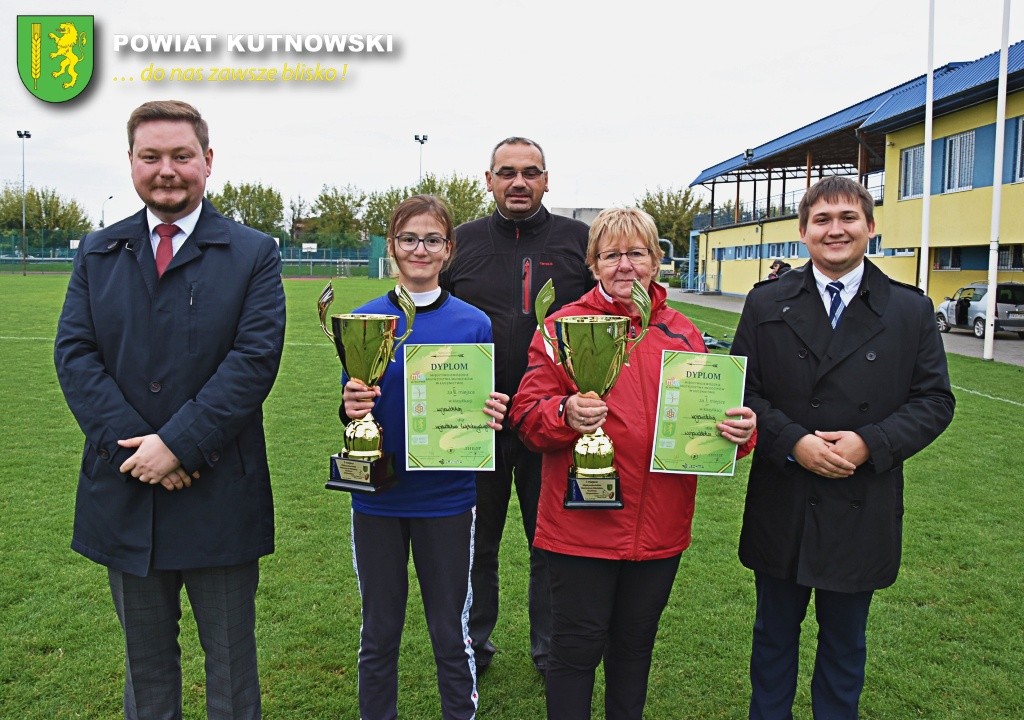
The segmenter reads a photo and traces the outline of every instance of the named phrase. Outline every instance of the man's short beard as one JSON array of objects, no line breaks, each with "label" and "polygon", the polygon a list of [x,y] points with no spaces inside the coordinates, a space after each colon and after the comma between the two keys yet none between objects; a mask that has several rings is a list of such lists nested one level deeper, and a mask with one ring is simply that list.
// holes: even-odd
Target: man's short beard
[{"label": "man's short beard", "polygon": [[151,210],[168,214],[175,214],[183,211],[189,206],[189,199],[187,198],[174,203],[161,203],[153,201],[148,204],[148,206]]}]

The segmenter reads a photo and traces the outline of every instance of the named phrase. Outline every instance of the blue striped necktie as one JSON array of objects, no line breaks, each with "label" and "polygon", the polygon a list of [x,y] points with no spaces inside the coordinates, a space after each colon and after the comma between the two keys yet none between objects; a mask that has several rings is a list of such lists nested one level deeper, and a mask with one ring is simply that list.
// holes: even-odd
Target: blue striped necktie
[{"label": "blue striped necktie", "polygon": [[831,296],[831,302],[829,310],[829,320],[833,330],[838,326],[845,307],[841,297],[841,292],[844,287],[843,283],[838,281],[833,281],[827,284],[827,289]]}]

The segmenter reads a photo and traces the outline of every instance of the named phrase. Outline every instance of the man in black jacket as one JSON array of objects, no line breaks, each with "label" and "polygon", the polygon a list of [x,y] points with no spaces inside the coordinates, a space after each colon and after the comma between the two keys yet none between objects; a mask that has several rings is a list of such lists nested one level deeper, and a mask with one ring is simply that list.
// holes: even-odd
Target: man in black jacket
[{"label": "man in black jacket", "polygon": [[864,256],[875,231],[873,197],[862,185],[846,177],[826,177],[808,190],[799,206],[799,232],[811,259],[803,267],[755,286],[746,299],[731,353],[748,356],[745,400],[757,415],[758,440],[748,482],[739,551],[740,561],[755,572],[756,606],[751,659],[750,720],[790,719],[797,686],[801,625],[813,592],[818,633],[810,696],[814,718],[856,720],[865,675],[867,619],[873,592],[895,582],[901,558],[904,462],[936,439],[952,420],[955,403],[930,300],[918,289],[892,280]]},{"label": "man in black jacket", "polygon": [[[595,282],[585,262],[588,228],[584,223],[552,214],[542,205],[543,194],[548,190],[548,178],[543,151],[535,142],[521,137],[509,137],[495,146],[485,179],[498,209],[490,216],[463,224],[455,230],[460,248],[451,265],[441,275],[441,287],[485,312],[491,318],[495,347],[497,390],[513,396],[525,371],[527,351],[536,328],[534,298],[548,278],[554,281],[556,296],[551,312],[583,295]],[[531,631],[531,656],[539,672],[545,672],[550,634],[550,602],[546,563],[542,552],[532,547],[540,485],[540,456],[525,449],[512,428],[506,427],[499,436],[495,472],[477,473],[477,508],[472,586],[474,599],[470,617],[470,631],[479,672],[488,667],[496,650],[490,638],[498,615],[498,553],[513,484],[516,489],[531,557],[529,608]]]}]

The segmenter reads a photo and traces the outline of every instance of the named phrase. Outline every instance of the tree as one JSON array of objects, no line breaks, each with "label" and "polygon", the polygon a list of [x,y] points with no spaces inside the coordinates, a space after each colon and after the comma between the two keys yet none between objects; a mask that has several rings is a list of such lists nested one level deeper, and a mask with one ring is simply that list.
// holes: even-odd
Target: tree
[{"label": "tree", "polygon": [[[25,211],[26,227],[31,230],[51,231],[59,229],[68,233],[80,234],[92,230],[92,224],[84,210],[77,201],[60,196],[55,189],[47,187],[38,189],[29,185],[25,194]],[[0,230],[13,231],[22,229],[22,202],[21,187],[7,182],[0,193]]]},{"label": "tree", "polygon": [[386,190],[371,192],[368,197],[363,222],[363,227],[368,235],[385,236],[387,231],[387,227],[392,213],[398,204],[413,194],[413,189],[406,187],[391,187]]},{"label": "tree", "polygon": [[677,256],[686,256],[689,251],[689,236],[695,215],[704,210],[704,204],[694,196],[692,189],[674,190],[670,188],[666,190],[659,187],[653,192],[649,190],[644,195],[636,200],[637,206],[649,214],[654,218],[660,237],[671,241]]},{"label": "tree", "polygon": [[223,214],[251,227],[271,235],[280,236],[283,230],[284,214],[284,206],[280,193],[272,187],[266,187],[259,183],[242,183],[236,186],[227,181],[220,193],[209,193],[208,198],[218,209]]},{"label": "tree", "polygon": [[450,176],[438,177],[432,174],[427,174],[415,190],[422,194],[431,194],[440,196],[446,201],[456,226],[488,214],[489,208],[489,198],[484,184],[479,179],[455,174]]},{"label": "tree", "polygon": [[456,174],[440,177],[428,173],[418,185],[403,187],[391,187],[386,190],[370,193],[367,200],[363,226],[368,235],[385,235],[390,217],[396,206],[409,197],[415,194],[429,194],[438,196],[444,199],[449,208],[454,224],[458,225],[490,213],[489,200],[485,187],[482,182],[476,179]]},{"label": "tree", "polygon": [[297,237],[305,228],[305,223],[308,216],[309,208],[308,203],[301,195],[289,201],[289,239],[291,244],[298,242]]},{"label": "tree", "polygon": [[[93,224],[77,201],[63,197],[50,187],[37,188],[29,186],[25,193],[25,242],[27,254],[46,253],[67,249],[69,239],[78,238],[93,228]],[[1,245],[3,252],[7,253],[9,246],[15,254],[20,254],[22,249],[21,235],[22,225],[22,194],[20,184],[7,183],[0,192],[0,235],[8,236]]]},{"label": "tree", "polygon": [[342,188],[324,185],[320,193],[312,205],[313,216],[308,223],[309,229],[318,236],[318,242],[325,245],[342,248],[351,247],[358,247],[364,244],[362,236],[362,219],[367,200],[366,194],[351,185]]}]

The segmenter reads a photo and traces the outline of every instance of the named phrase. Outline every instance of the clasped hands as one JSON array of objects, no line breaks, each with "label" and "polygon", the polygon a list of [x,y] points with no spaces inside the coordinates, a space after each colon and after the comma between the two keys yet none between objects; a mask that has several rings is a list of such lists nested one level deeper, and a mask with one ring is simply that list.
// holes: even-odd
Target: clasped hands
[{"label": "clasped hands", "polygon": [[156,433],[119,440],[117,445],[127,448],[136,448],[136,452],[119,467],[120,472],[130,474],[141,482],[151,485],[159,484],[169,491],[180,490],[191,486],[192,480],[200,477],[198,470],[190,476],[182,467],[177,458]]},{"label": "clasped hands", "polygon": [[[608,406],[595,392],[571,394],[566,401],[564,411],[565,423],[572,429],[581,434],[593,433],[604,424],[607,418]],[[756,430],[756,414],[749,407],[739,407],[726,410],[727,419],[715,425],[723,438],[738,445],[742,445],[750,440]]]},{"label": "clasped hands", "polygon": [[870,453],[865,441],[854,431],[816,431],[800,438],[792,449],[793,458],[804,468],[818,475],[832,479],[839,479],[852,476],[858,467],[869,459]]},{"label": "clasped hands", "polygon": [[[348,380],[343,388],[342,397],[346,416],[354,420],[361,419],[371,412],[377,398],[381,393],[379,386],[369,387],[359,380],[353,378]],[[493,430],[500,432],[509,400],[509,395],[495,391],[490,393],[489,399],[485,403],[483,412],[490,417],[486,424]]]}]

